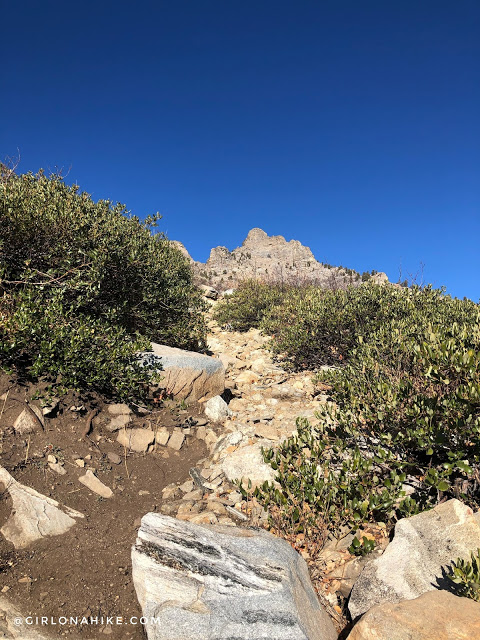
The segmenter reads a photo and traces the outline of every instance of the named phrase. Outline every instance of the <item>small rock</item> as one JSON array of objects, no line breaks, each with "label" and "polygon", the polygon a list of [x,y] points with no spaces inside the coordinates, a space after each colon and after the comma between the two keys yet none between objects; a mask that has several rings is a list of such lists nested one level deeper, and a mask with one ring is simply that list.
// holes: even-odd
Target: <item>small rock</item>
[{"label": "small rock", "polygon": [[155,439],[156,443],[162,446],[166,446],[170,437],[170,434],[168,430],[164,427],[162,427],[155,432]]},{"label": "small rock", "polygon": [[206,436],[205,438],[205,442],[208,448],[211,449],[216,443],[218,439],[217,435],[212,430],[208,431]]},{"label": "small rock", "polygon": [[44,423],[42,411],[38,407],[31,405],[32,410],[38,418],[38,421],[27,407],[25,408],[16,419],[13,426],[15,432],[23,435],[39,431],[44,427]]},{"label": "small rock", "polygon": [[165,500],[174,500],[180,497],[182,492],[181,491],[181,490],[178,486],[173,484],[166,487],[162,490],[162,499]]},{"label": "small rock", "polygon": [[239,520],[244,522],[248,520],[248,519],[247,515],[240,511],[228,505],[224,505],[228,513],[230,513],[233,517],[238,519]]},{"label": "small rock", "polygon": [[219,354],[219,358],[223,364],[227,372],[233,369],[241,369],[246,367],[246,363],[239,359],[224,353]]},{"label": "small rock", "polygon": [[202,500],[204,492],[200,489],[195,489],[191,491],[186,493],[183,497],[184,500],[190,500],[197,501]]},{"label": "small rock", "polygon": [[175,450],[179,451],[183,445],[185,440],[185,436],[183,433],[179,432],[174,432],[170,437],[168,441],[168,447],[169,447]]},{"label": "small rock", "polygon": [[207,431],[205,426],[200,426],[202,427],[197,428],[196,433],[197,438],[201,440],[205,440]]},{"label": "small rock", "polygon": [[268,441],[258,441],[257,443],[239,448],[224,459],[222,463],[222,470],[229,481],[242,480],[245,487],[250,479],[253,488],[261,485],[266,481],[272,482],[275,478],[277,473],[271,466],[266,464],[263,459],[262,448],[268,447]]},{"label": "small rock", "polygon": [[235,380],[237,384],[242,384],[251,385],[255,383],[260,379],[259,375],[251,371],[244,371],[237,376]]},{"label": "small rock", "polygon": [[54,463],[50,462],[49,464],[49,468],[53,471],[60,475],[66,475],[67,473],[66,469],[59,463]]},{"label": "small rock", "polygon": [[106,426],[106,429],[111,432],[117,431],[127,426],[131,421],[131,415],[127,414],[116,415]]},{"label": "small rock", "polygon": [[246,409],[247,405],[247,400],[244,398],[234,398],[229,402],[229,407],[232,411],[236,412],[243,411]]},{"label": "small rock", "polygon": [[303,394],[298,390],[286,383],[283,384],[272,386],[271,390],[271,394],[273,398],[281,399],[285,399],[302,397]]},{"label": "small rock", "polygon": [[122,460],[120,456],[117,454],[113,452],[108,452],[107,455],[108,460],[113,464],[117,464],[116,465],[120,464]]},{"label": "small rock", "polygon": [[83,459],[79,458],[78,458],[74,460],[75,463],[78,467],[83,468],[85,467],[85,461]]},{"label": "small rock", "polygon": [[179,486],[179,489],[184,493],[186,493],[193,490],[194,484],[192,480],[188,480],[183,483],[183,484]]},{"label": "small rock", "polygon": [[121,403],[115,403],[117,404],[112,404],[108,405],[107,410],[109,414],[114,416],[125,415],[130,415],[132,412],[128,405]]},{"label": "small rock", "polygon": [[236,504],[242,501],[243,497],[241,493],[237,491],[233,491],[227,495],[230,501],[234,504]]},{"label": "small rock", "polygon": [[60,400],[58,399],[60,398],[52,398],[52,399],[49,405],[45,406],[42,408],[42,412],[43,416],[48,417],[53,417],[58,409]]},{"label": "small rock", "polygon": [[256,424],[255,429],[255,435],[264,438],[274,441],[278,439],[278,429],[271,424]]},{"label": "small rock", "polygon": [[225,505],[220,502],[220,501],[213,499],[212,500],[208,500],[206,506],[206,510],[211,512],[218,516],[219,515],[227,515],[227,511]]},{"label": "small rock", "polygon": [[212,525],[218,522],[216,515],[213,512],[205,511],[199,514],[195,514],[185,519],[194,524],[208,524]]},{"label": "small rock", "polygon": [[212,287],[207,285],[200,285],[199,289],[200,288],[204,297],[208,299],[217,300],[218,296],[218,291]]},{"label": "small rock", "polygon": [[220,422],[233,413],[228,407],[227,403],[223,399],[221,396],[216,396],[207,401],[205,405],[205,413],[208,418],[214,422]]},{"label": "small rock", "polygon": [[75,518],[84,518],[83,514],[61,505],[56,501],[39,493],[32,489],[17,482],[4,468],[0,466],[0,481],[10,495],[12,502],[11,514],[7,521],[0,530],[4,537],[17,548],[23,548],[44,537],[54,535],[59,535],[69,530],[75,523]]},{"label": "small rock", "polygon": [[91,470],[87,470],[86,474],[78,478],[80,482],[92,491],[105,498],[109,498],[113,496],[112,490],[100,481],[94,474]]},{"label": "small rock", "polygon": [[118,433],[117,442],[133,451],[141,453],[146,452],[150,444],[154,443],[155,435],[152,429],[148,429],[137,428],[135,429],[124,429]]}]

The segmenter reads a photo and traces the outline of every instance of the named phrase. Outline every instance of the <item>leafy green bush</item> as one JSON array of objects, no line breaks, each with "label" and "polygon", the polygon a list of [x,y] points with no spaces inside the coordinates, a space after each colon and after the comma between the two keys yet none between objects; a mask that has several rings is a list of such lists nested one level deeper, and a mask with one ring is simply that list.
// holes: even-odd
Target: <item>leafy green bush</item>
[{"label": "leafy green bush", "polygon": [[19,374],[59,381],[66,387],[90,389],[122,397],[141,394],[148,377],[148,368],[139,367],[134,353],[149,348],[150,341],[197,350],[205,335],[200,294],[193,284],[190,267],[180,252],[161,234],[151,234],[160,216],[150,217],[142,224],[137,217],[128,217],[124,206],[101,200],[95,203],[88,194],[80,192],[77,186],[67,186],[59,176],[48,177],[43,174],[9,175],[3,168],[0,189],[0,365],[17,370]]},{"label": "leafy green bush", "polygon": [[264,458],[277,472],[276,483],[265,483],[255,490],[255,495],[275,517],[275,523],[282,522],[281,528],[290,534],[304,533],[311,538],[325,539],[327,532],[339,533],[345,525],[355,528],[366,521],[392,523],[399,512],[406,514],[410,512],[411,500],[403,497],[402,484],[406,479],[406,474],[394,469],[394,456],[388,449],[378,444],[375,456],[367,456],[354,437],[325,423],[315,428],[305,419],[297,419],[297,434],[282,443],[278,449],[264,451]]},{"label": "leafy green bush", "polygon": [[284,298],[286,288],[279,285],[272,285],[256,280],[247,280],[239,285],[232,295],[225,298],[215,307],[214,318],[221,326],[227,326],[236,331],[247,331],[251,328],[259,328],[266,313]]},{"label": "leafy green bush", "polygon": [[353,555],[359,556],[363,556],[367,555],[372,552],[375,548],[375,541],[365,536],[363,536],[361,540],[355,536],[353,539],[352,543],[348,548],[349,552]]},{"label": "leafy green bush", "polygon": [[480,603],[480,549],[477,549],[477,553],[471,552],[470,561],[464,560],[460,558],[454,563],[451,572],[448,576],[451,581],[455,584],[458,595],[470,598]]},{"label": "leafy green bush", "polygon": [[[280,487],[266,484],[258,494],[264,503],[282,510],[287,529],[304,524],[305,504],[308,525],[323,522],[335,530],[344,524],[383,520],[390,527],[398,517],[412,514],[435,505],[442,497],[456,497],[477,508],[480,503],[478,480],[480,476],[480,319],[478,305],[468,300],[452,299],[439,290],[414,288],[410,289],[367,285],[355,290],[304,295],[306,307],[287,301],[281,308],[284,320],[274,348],[284,348],[294,363],[300,363],[302,344],[311,347],[308,363],[321,363],[325,344],[344,357],[335,369],[317,374],[317,381],[331,386],[330,394],[334,401],[322,406],[317,415],[321,427],[300,424],[298,436],[287,441],[275,452],[265,452],[265,458],[277,470]],[[290,306],[298,309],[298,318],[286,319]],[[325,342],[315,352],[313,334]],[[328,313],[322,310],[322,300],[327,305]],[[328,352],[324,361],[331,361]]]}]

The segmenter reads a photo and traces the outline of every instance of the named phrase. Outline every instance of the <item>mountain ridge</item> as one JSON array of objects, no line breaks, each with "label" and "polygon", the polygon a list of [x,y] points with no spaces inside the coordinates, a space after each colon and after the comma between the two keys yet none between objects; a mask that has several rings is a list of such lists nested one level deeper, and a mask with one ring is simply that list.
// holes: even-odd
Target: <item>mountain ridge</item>
[{"label": "mountain ridge", "polygon": [[243,280],[253,278],[269,282],[283,282],[287,284],[300,284],[309,283],[331,288],[343,288],[351,284],[355,285],[372,278],[377,282],[389,282],[385,273],[374,272],[367,274],[361,274],[354,270],[340,266],[336,267],[317,261],[311,249],[294,239],[288,241],[281,235],[270,236],[258,226],[249,231],[241,245],[231,251],[226,247],[218,246],[211,249],[209,257],[205,263],[194,261],[183,244],[178,241],[172,241],[191,262],[197,282],[207,284],[219,290],[234,288]]}]

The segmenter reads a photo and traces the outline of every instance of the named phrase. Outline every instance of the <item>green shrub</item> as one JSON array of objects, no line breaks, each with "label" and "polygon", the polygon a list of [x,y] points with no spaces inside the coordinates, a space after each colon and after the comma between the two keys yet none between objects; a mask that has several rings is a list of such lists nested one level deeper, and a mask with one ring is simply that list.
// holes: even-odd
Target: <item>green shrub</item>
[{"label": "green shrub", "polygon": [[143,224],[138,218],[128,216],[124,206],[101,200],[97,202],[74,186],[67,186],[59,176],[46,177],[43,173],[8,176],[3,169],[0,188],[0,365],[14,369],[21,375],[58,380],[66,387],[95,390],[120,397],[138,396],[148,378],[148,368],[142,368],[136,363],[135,352],[148,349],[150,341],[197,350],[205,337],[200,294],[193,284],[190,267],[180,252],[161,234],[151,234],[160,216],[149,217]]},{"label": "green shrub", "polygon": [[355,536],[353,539],[352,544],[348,547],[348,551],[353,555],[359,556],[363,556],[367,555],[372,552],[375,548],[375,541],[365,536],[363,536],[361,540]]},{"label": "green shrub", "polygon": [[477,553],[471,552],[470,561],[464,560],[460,558],[454,563],[451,572],[448,576],[451,581],[456,585],[456,590],[458,595],[470,598],[480,603],[480,549],[477,549]]},{"label": "green shrub", "polygon": [[232,295],[219,302],[214,311],[214,318],[221,326],[227,326],[236,331],[247,331],[251,328],[259,328],[266,312],[283,299],[286,289],[279,285],[271,285],[255,280],[247,280],[239,285]]},{"label": "green shrub", "polygon": [[[480,494],[477,480],[480,474],[480,321],[478,305],[468,300],[453,299],[438,290],[417,288],[409,289],[367,285],[347,292],[313,293],[310,299],[304,296],[306,308],[297,303],[298,318],[286,319],[290,309],[288,300],[282,307],[284,329],[280,329],[280,343],[295,363],[302,362],[302,345],[307,345],[310,354],[306,364],[321,363],[326,344],[344,358],[338,368],[317,374],[317,381],[331,386],[330,394],[334,401],[322,406],[317,415],[321,426],[315,429],[308,424],[300,425],[298,436],[287,441],[275,452],[266,452],[265,457],[279,473],[277,479],[281,488],[268,484],[262,488],[260,498],[267,504],[283,511],[287,529],[303,523],[302,511],[297,506],[307,504],[310,523],[326,522],[334,531],[344,524],[383,520],[390,527],[397,518],[434,506],[443,497],[458,497],[476,509],[480,504]],[[411,494],[405,498],[403,482],[410,484]],[[312,334],[325,342],[316,347]],[[329,313],[322,311],[322,301],[328,305]]]},{"label": "green shrub", "polygon": [[[391,328],[390,323],[405,323],[404,327],[393,327],[398,330],[410,332],[403,337],[421,336],[430,323],[434,323],[438,320],[446,325],[455,322],[469,321],[477,307],[474,303],[452,300],[440,290],[414,288],[405,290],[390,286],[370,284],[343,290],[327,290],[312,286],[301,290],[293,288],[287,291],[277,306],[273,306],[265,313],[262,328],[274,337],[272,348],[275,354],[282,355],[284,364],[294,369],[315,369],[324,364],[342,365],[362,339],[363,343],[378,342],[374,336],[379,330],[386,334]],[[380,336],[381,347],[385,348],[390,342],[389,335]],[[415,322],[408,321],[415,317]]]},{"label": "green shrub", "polygon": [[297,434],[285,441],[275,451],[271,449],[264,452],[264,458],[277,472],[276,483],[265,483],[255,490],[255,495],[274,516],[274,523],[289,534],[305,533],[312,539],[325,540],[327,532],[339,533],[345,525],[355,528],[367,521],[392,523],[399,512],[408,513],[411,507],[410,499],[403,497],[402,483],[406,480],[406,474],[393,467],[394,456],[388,449],[378,444],[374,456],[367,456],[354,437],[325,423],[315,428],[305,419],[297,419]]}]

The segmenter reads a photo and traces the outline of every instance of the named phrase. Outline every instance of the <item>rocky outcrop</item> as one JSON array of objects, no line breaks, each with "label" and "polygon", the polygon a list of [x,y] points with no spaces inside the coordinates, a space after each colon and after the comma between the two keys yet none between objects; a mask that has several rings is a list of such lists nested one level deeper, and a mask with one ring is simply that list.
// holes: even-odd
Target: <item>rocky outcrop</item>
[{"label": "rocky outcrop", "polygon": [[[318,262],[310,249],[296,240],[287,241],[283,236],[269,236],[261,229],[255,228],[250,230],[242,245],[230,252],[225,246],[213,248],[206,263],[194,262],[182,244],[175,243],[185,256],[186,255],[193,266],[197,279],[222,291],[235,287],[242,281],[249,278],[255,278],[267,281],[276,281],[297,283],[310,282],[323,286],[344,286],[348,284],[360,284],[362,280],[360,274],[352,270],[341,267],[334,267]],[[379,281],[389,281],[384,273],[375,275]]]},{"label": "rocky outcrop", "polygon": [[426,593],[416,599],[403,601],[396,604],[386,603],[375,606],[362,617],[348,637],[348,640],[469,640],[480,637],[480,604],[470,599],[456,596],[446,591],[438,590]]},{"label": "rocky outcrop", "polygon": [[266,638],[278,640],[335,640],[337,635],[330,619],[319,603],[309,579],[306,563],[289,544],[264,531],[196,525],[153,513],[143,516],[136,544],[132,550],[132,574],[136,591],[143,613],[147,620],[145,628],[149,640],[209,640]]},{"label": "rocky outcrop", "polygon": [[452,562],[459,557],[466,558],[480,546],[480,512],[474,515],[471,509],[459,501],[452,499],[430,510],[399,521],[395,527],[395,536],[381,557],[367,564],[353,588],[349,603],[349,611],[354,619],[375,605],[387,602],[394,603],[404,600],[410,600],[435,589],[447,588],[451,585],[445,574]]},{"label": "rocky outcrop", "polygon": [[47,536],[59,535],[69,530],[75,523],[77,518],[84,518],[83,514],[61,505],[56,501],[35,491],[35,490],[16,481],[6,469],[0,466],[0,482],[8,493],[12,501],[12,513],[0,530],[4,537],[18,549],[26,547],[32,543]]},{"label": "rocky outcrop", "polygon": [[143,361],[158,363],[162,378],[158,384],[159,388],[164,389],[167,394],[171,395],[176,399],[194,402],[202,398],[209,398],[219,395],[224,392],[225,378],[225,369],[220,360],[198,353],[152,343],[152,353],[148,352],[141,355]]}]

